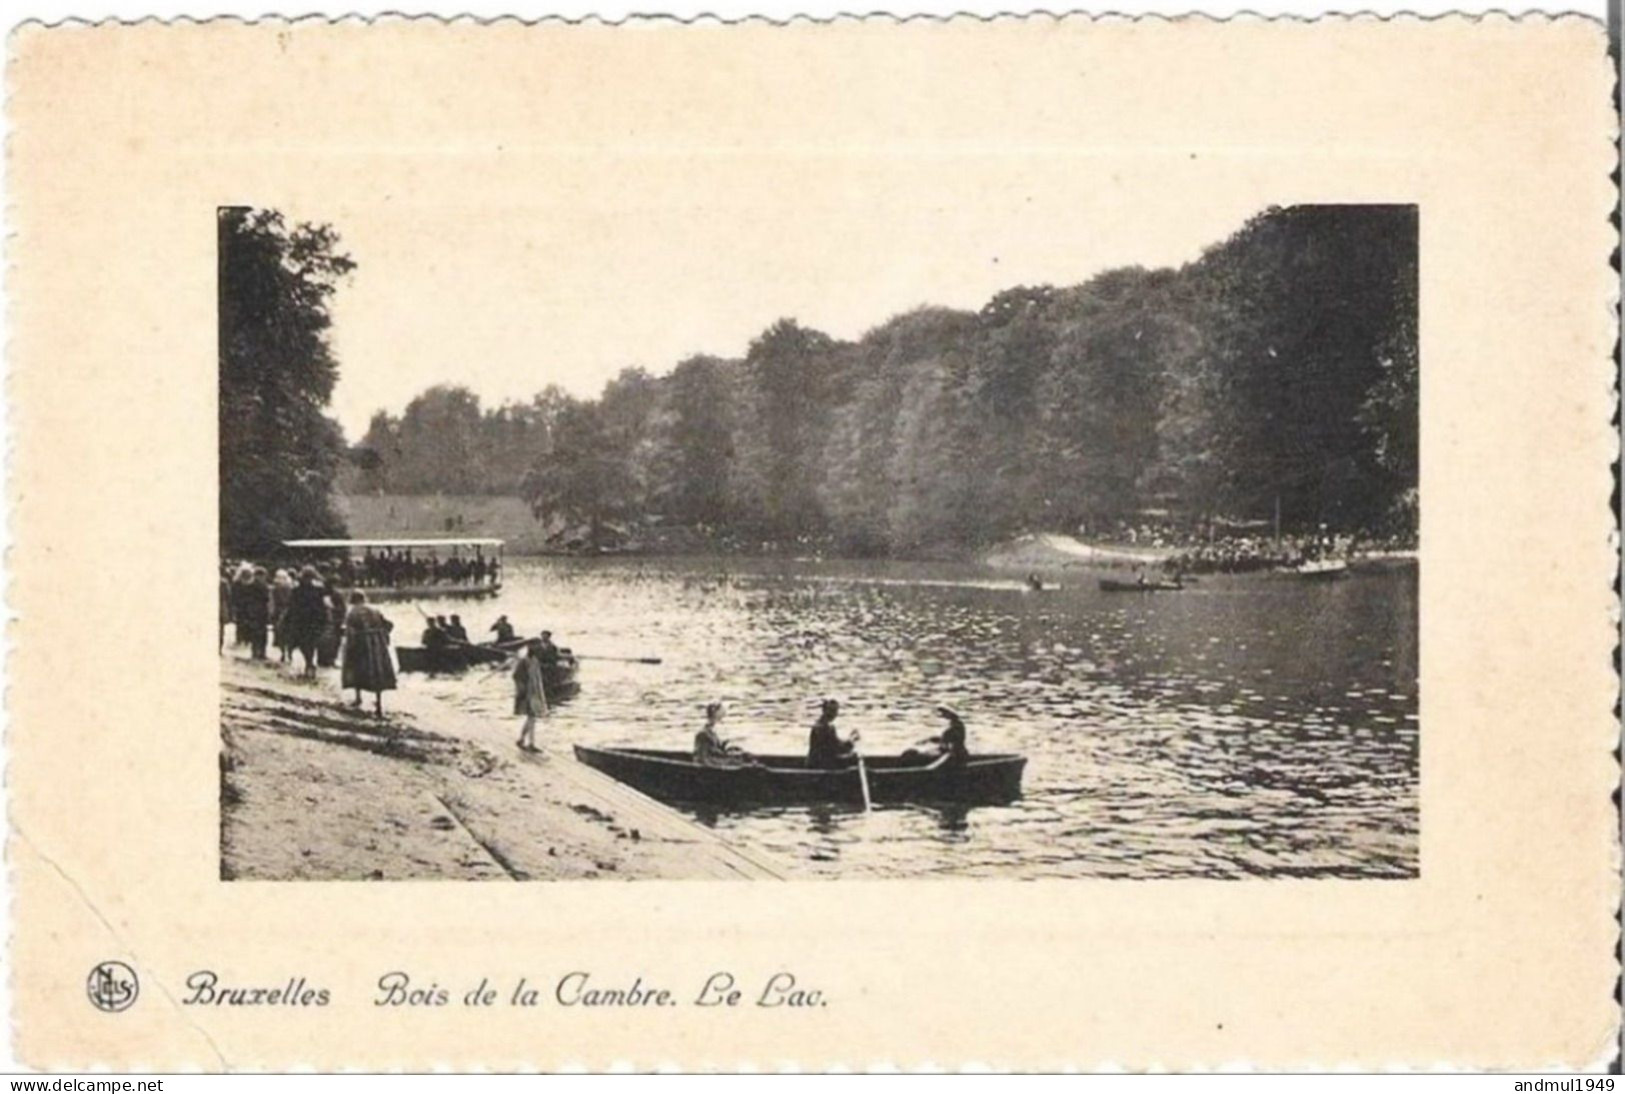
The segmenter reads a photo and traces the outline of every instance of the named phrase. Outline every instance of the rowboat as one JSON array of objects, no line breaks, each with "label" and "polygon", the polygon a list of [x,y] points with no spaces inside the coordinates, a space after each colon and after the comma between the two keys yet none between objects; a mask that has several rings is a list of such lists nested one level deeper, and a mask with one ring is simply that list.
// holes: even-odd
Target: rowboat
[{"label": "rowboat", "polygon": [[1184,582],[1178,581],[1149,580],[1144,582],[1109,579],[1100,579],[1099,589],[1104,592],[1137,592],[1180,591],[1185,588]]},{"label": "rowboat", "polygon": [[1306,561],[1295,567],[1289,568],[1286,572],[1295,576],[1312,580],[1333,580],[1346,576],[1349,569],[1348,561],[1341,559],[1323,559],[1319,560]]},{"label": "rowboat", "polygon": [[[863,801],[863,791],[857,767],[810,769],[804,756],[762,755],[754,757],[760,766],[718,767],[696,764],[689,753],[635,748],[573,746],[577,760],[661,801],[737,806]],[[928,767],[912,756],[875,756],[863,758],[872,800],[885,802],[926,802],[1001,803],[1019,798],[1026,757],[1012,754],[973,755],[964,765]]]},{"label": "rowboat", "polygon": [[[503,663],[510,655],[501,649],[476,645],[455,645],[437,649],[401,646],[395,648],[399,670],[404,673],[456,674],[478,665]],[[543,665],[543,683],[548,695],[578,688],[577,674],[579,666],[577,658],[562,652],[558,662]]]}]

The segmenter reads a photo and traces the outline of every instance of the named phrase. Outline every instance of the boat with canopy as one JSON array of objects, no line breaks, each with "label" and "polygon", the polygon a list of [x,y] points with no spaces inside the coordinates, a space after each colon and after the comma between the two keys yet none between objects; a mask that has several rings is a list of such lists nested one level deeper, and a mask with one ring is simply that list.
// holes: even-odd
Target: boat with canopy
[{"label": "boat with canopy", "polygon": [[304,539],[283,541],[283,546],[294,551],[314,553],[336,561],[335,581],[342,587],[363,590],[372,601],[396,601],[449,598],[481,598],[494,596],[501,590],[504,539],[488,537],[451,538],[341,539]]}]

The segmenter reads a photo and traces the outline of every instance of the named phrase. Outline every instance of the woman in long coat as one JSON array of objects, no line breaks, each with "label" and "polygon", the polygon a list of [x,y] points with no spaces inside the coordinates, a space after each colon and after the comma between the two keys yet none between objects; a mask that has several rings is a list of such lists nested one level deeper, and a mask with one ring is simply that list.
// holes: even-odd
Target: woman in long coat
[{"label": "woman in long coat", "polygon": [[252,659],[265,660],[270,607],[270,592],[264,568],[245,566],[239,570],[234,592],[237,640],[250,646]]},{"label": "woman in long coat", "polygon": [[542,643],[533,639],[527,643],[521,656],[517,659],[513,672],[515,688],[514,715],[525,717],[517,743],[521,750],[536,751],[534,734],[537,717],[547,716],[548,708],[542,671],[541,656]]},{"label": "woman in long coat", "polygon": [[219,580],[219,651],[223,653],[224,643],[224,637],[227,625],[234,621],[233,601],[234,597],[230,576],[229,567],[223,567]]},{"label": "woman in long coat", "polygon": [[340,588],[330,586],[327,591],[325,625],[317,645],[318,666],[325,668],[334,667],[337,663],[347,611],[344,594]]},{"label": "woman in long coat", "polygon": [[305,566],[300,572],[298,585],[294,587],[288,597],[280,628],[280,639],[290,649],[300,651],[304,662],[302,677],[314,680],[316,665],[316,647],[328,620],[326,593],[315,567]]},{"label": "woman in long coat", "polygon": [[345,621],[345,643],[341,681],[343,689],[354,689],[356,693],[352,706],[361,706],[361,691],[372,691],[375,696],[375,713],[382,716],[381,693],[385,690],[394,690],[397,686],[389,640],[393,624],[375,609],[367,605],[365,594],[356,590],[350,597],[350,608]]},{"label": "woman in long coat", "polygon": [[286,570],[279,568],[275,573],[270,589],[271,601],[271,613],[270,617],[273,631],[273,644],[279,649],[280,659],[284,663],[292,660],[293,645],[286,630],[284,619],[294,587],[292,579]]}]

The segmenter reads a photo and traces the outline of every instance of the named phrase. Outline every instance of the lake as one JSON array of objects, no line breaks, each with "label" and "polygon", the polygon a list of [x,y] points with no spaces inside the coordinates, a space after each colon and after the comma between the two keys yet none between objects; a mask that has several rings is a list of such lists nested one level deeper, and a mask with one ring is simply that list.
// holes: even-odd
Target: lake
[{"label": "lake", "polygon": [[[1102,593],[1092,575],[1066,576],[1058,589],[1029,593],[1016,578],[975,566],[913,563],[624,558],[511,560],[496,601],[423,603],[433,613],[459,612],[477,640],[500,611],[526,634],[546,627],[578,654],[661,657],[659,667],[592,660],[582,665],[580,695],[556,708],[538,738],[558,754],[574,742],[688,749],[711,699],[729,703],[722,734],[756,752],[801,752],[823,696],[842,701],[841,730],[861,730],[865,752],[895,752],[941,729],[933,707],[946,702],[965,717],[972,751],[1017,751],[1029,757],[1022,799],[1005,807],[810,807],[698,816],[735,842],[769,851],[809,875],[835,877],[1415,877],[1418,869],[1417,579],[1415,566],[1379,569],[1324,584],[1279,575],[1213,576],[1180,593]],[[512,701],[508,676],[476,670],[461,678],[403,679],[463,707],[508,720]],[[408,605],[385,605],[402,644],[415,644],[422,620]]]}]

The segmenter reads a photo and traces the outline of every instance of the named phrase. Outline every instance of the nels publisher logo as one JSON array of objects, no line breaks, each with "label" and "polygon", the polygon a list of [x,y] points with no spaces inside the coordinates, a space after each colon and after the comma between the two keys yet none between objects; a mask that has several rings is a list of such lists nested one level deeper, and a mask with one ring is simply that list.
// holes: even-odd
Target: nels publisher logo
[{"label": "nels publisher logo", "polygon": [[138,980],[135,971],[128,965],[119,961],[105,961],[92,968],[87,980],[87,994],[92,1004],[102,1011],[113,1013],[125,1010],[135,1002],[139,992]]}]

